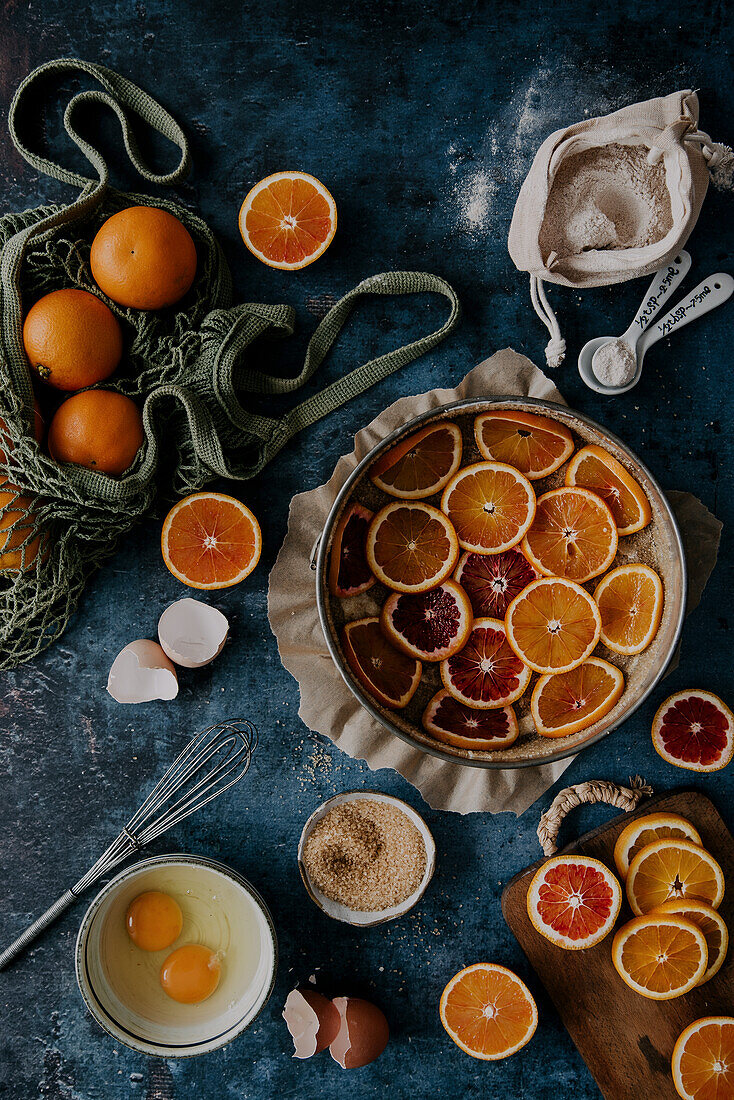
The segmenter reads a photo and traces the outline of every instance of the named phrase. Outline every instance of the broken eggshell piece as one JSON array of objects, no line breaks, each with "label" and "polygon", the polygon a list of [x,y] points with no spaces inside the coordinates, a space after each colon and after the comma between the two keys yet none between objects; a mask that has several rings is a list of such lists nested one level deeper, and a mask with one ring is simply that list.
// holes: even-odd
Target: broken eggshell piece
[{"label": "broken eggshell piece", "polygon": [[360,998],[336,997],[332,1003],[339,1013],[340,1021],[339,1031],[330,1045],[330,1052],[333,1059],[344,1069],[359,1068],[375,1060],[385,1050],[389,1037],[389,1026],[386,1018],[380,1009],[371,1003]]},{"label": "broken eggshell piece", "polygon": [[314,990],[293,989],[289,994],[282,1014],[294,1043],[294,1058],[306,1059],[326,1048],[335,1038],[339,1030],[341,1021],[339,1013],[334,1004],[327,998]]},{"label": "broken eggshell piece", "polygon": [[160,644],[167,656],[178,665],[189,668],[200,668],[214,660],[224,646],[228,636],[229,624],[227,618],[217,609],[202,601],[186,597],[170,605],[161,615],[158,625],[158,633]]},{"label": "broken eggshell piece", "polygon": [[178,683],[175,667],[158,643],[147,639],[139,639],[128,644],[116,657],[108,676],[107,691],[118,703],[140,703],[155,700],[170,700],[178,695]]}]

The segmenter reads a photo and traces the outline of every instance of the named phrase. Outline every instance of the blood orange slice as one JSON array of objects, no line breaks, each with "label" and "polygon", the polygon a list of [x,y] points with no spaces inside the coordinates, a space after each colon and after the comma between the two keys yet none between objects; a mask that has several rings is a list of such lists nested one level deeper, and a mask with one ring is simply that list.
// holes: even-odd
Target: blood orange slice
[{"label": "blood orange slice", "polygon": [[504,618],[510,602],[532,581],[537,578],[537,573],[520,551],[514,548],[497,555],[487,555],[466,551],[460,558],[454,578],[465,590],[470,600],[475,616]]},{"label": "blood orange slice", "polygon": [[533,521],[535,513],[535,494],[529,480],[512,466],[494,462],[480,462],[465,467],[455,474],[444,489],[440,507],[449,517],[456,530],[460,545],[466,550],[487,554],[498,554],[510,548],[521,540]]},{"label": "blood orange slice", "polygon": [[471,605],[463,589],[455,581],[447,580],[437,587],[422,593],[394,593],[389,596],[382,609],[380,620],[385,635],[394,646],[411,657],[427,661],[441,661],[462,649],[468,638],[473,620]]},{"label": "blood orange slice", "polygon": [[659,708],[653,720],[652,729],[653,746],[662,758],[677,767],[700,772],[718,771],[730,762],[734,753],[734,714],[714,693],[700,690],[680,691],[667,698]]},{"label": "blood orange slice", "polygon": [[724,896],[724,877],[720,866],[713,856],[700,846],[686,839],[664,838],[645,846],[631,861],[626,880],[626,893],[632,911],[637,915],[648,913],[666,901],[685,898],[705,901],[717,910]]},{"label": "blood orange slice", "polygon": [[329,246],[336,230],[337,214],[335,202],[328,190],[314,177],[304,172],[280,172],[267,177],[255,185],[246,196],[239,213],[239,227],[244,242],[249,250],[261,261],[271,267],[287,270],[298,270],[315,261]]},{"label": "blood orange slice", "polygon": [[589,445],[576,452],[566,471],[566,485],[585,487],[603,498],[612,512],[620,536],[629,535],[644,528],[652,518],[651,508],[644,492],[639,484],[619,461],[601,447],[594,445]]},{"label": "blood orange slice", "polygon": [[512,1055],[527,1044],[536,1030],[538,1018],[537,1006],[525,984],[509,969],[494,963],[478,963],[466,968],[454,976],[444,989],[440,1002],[440,1018],[445,1029],[454,1042],[467,1054],[482,1060],[498,1060]]},{"label": "blood orange slice", "polygon": [[377,616],[346,623],[342,631],[342,647],[347,661],[356,678],[371,696],[388,709],[402,709],[409,703],[419,684],[423,668],[420,662],[396,650],[384,637]]},{"label": "blood orange slice", "polygon": [[480,711],[469,707],[455,699],[449,692],[444,689],[436,693],[427,706],[422,718],[424,729],[436,739],[449,745],[467,750],[489,751],[509,747],[518,738],[519,728],[516,716],[511,705],[498,709]]},{"label": "blood orange slice", "polygon": [[504,625],[501,620],[490,618],[479,618],[474,621],[467,643],[461,651],[441,663],[440,670],[444,687],[455,699],[469,707],[481,710],[505,707],[518,699],[524,692],[530,679],[531,671],[516,655],[508,645]]},{"label": "blood orange slice", "polygon": [[618,538],[616,525],[611,511],[600,497],[586,489],[574,488],[562,488],[549,491],[538,498],[535,518],[522,543],[523,552],[539,574],[568,578],[581,584],[605,571],[612,563],[617,552]]},{"label": "blood orange slice", "polygon": [[672,1071],[675,1088],[682,1100],[730,1100],[734,1095],[734,1016],[709,1016],[697,1020],[684,1029],[676,1042],[672,1057]]},{"label": "blood orange slice", "polygon": [[626,879],[631,861],[643,847],[657,840],[666,838],[687,839],[700,846],[702,842],[697,829],[686,819],[679,815],[667,812],[660,812],[643,816],[632,821],[621,832],[615,845],[614,854],[615,865],[622,879]]},{"label": "blood orange slice", "polygon": [[423,592],[441,584],[453,572],[459,553],[459,547],[454,527],[442,511],[422,502],[396,502],[386,505],[375,515],[368,529],[366,548],[367,561],[374,575],[388,587],[401,592]]},{"label": "blood orange slice", "polygon": [[727,926],[719,912],[706,903],[690,899],[675,899],[666,902],[652,911],[652,915],[673,913],[681,916],[699,926],[706,940],[708,956],[707,968],[698,984],[702,985],[713,977],[721,969],[727,953],[729,936]]},{"label": "blood orange slice", "polygon": [[199,589],[213,590],[233,586],[247,577],[256,566],[261,554],[262,541],[259,523],[249,508],[234,497],[215,492],[202,492],[187,496],[174,505],[164,520],[161,538],[161,548],[164,561],[170,572],[186,585]]},{"label": "blood orange slice", "polygon": [[651,914],[639,916],[624,924],[615,935],[612,946],[612,962],[619,975],[630,988],[644,997],[655,1000],[669,1000],[687,993],[701,981],[707,967],[707,948],[705,938],[700,928],[691,921],[674,914]]},{"label": "blood orange slice", "polygon": [[331,550],[329,576],[329,589],[332,594],[339,597],[346,597],[364,593],[376,582],[367,562],[365,550],[366,535],[373,513],[359,503],[351,502],[345,508],[335,528]]},{"label": "blood orange slice", "polygon": [[602,618],[601,640],[614,652],[622,654],[637,654],[648,647],[656,635],[662,615],[664,598],[662,581],[653,569],[641,563],[620,566],[605,575],[597,585],[593,594]]},{"label": "blood orange slice", "polygon": [[598,641],[601,628],[601,618],[596,604],[586,590],[574,582],[560,578],[543,577],[534,581],[513,600],[508,609],[505,620],[508,642],[519,658],[532,669],[544,674],[569,672],[589,658]]},{"label": "blood orange slice", "polygon": [[589,948],[600,942],[611,930],[619,913],[622,895],[620,885],[614,874],[600,860],[580,855],[560,855],[547,860],[538,870],[532,880],[527,895],[527,910],[531,921],[538,932],[559,947],[573,950]]},{"label": "blood orange slice", "polygon": [[531,697],[531,710],[537,733],[547,737],[563,737],[580,731],[600,721],[613,707],[621,696],[624,689],[624,677],[621,671],[609,663],[598,658],[590,657],[571,671],[555,675],[544,675],[537,681]]},{"label": "blood orange slice", "polygon": [[462,455],[462,437],[460,428],[452,422],[441,422],[429,426],[401,441],[391,448],[376,461],[370,470],[369,476],[375,485],[391,496],[403,499],[417,499],[424,498],[441,491],[459,467]]},{"label": "blood orange slice", "polygon": [[518,411],[494,411],[479,415],[475,420],[474,429],[477,446],[485,459],[512,465],[532,481],[554,473],[574,451],[574,442],[570,431],[563,425],[549,418]]}]

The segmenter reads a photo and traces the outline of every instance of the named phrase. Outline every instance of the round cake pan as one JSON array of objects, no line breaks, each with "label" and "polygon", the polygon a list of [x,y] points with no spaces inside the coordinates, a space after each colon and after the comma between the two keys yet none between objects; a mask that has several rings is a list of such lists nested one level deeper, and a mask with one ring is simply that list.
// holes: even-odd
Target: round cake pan
[{"label": "round cake pan", "polygon": [[[596,742],[629,718],[653,691],[677,649],[686,605],[686,565],[680,533],[670,506],[658,482],[637,456],[616,436],[586,416],[561,405],[536,399],[505,396],[489,399],[471,399],[442,406],[413,419],[388,436],[363,458],[340,490],[326,520],[316,559],[316,585],[318,612],[328,649],[343,679],[364,708],[397,737],[442,760],[474,767],[501,769],[534,766],[563,759]],[[340,630],[345,622],[379,613],[381,588],[379,584],[362,595],[343,600],[329,594],[328,571],[333,531],[346,504],[356,500],[375,512],[391,500],[369,480],[368,471],[379,456],[398,441],[430,423],[449,419],[460,424],[464,440],[463,464],[481,459],[473,437],[473,420],[478,414],[495,409],[516,410],[545,415],[567,426],[573,434],[577,448],[591,443],[606,448],[639,481],[650,502],[653,520],[641,531],[621,539],[616,563],[642,561],[652,565],[662,578],[666,600],[658,633],[646,651],[633,657],[607,652],[602,644],[596,652],[624,670],[626,685],[621,699],[603,720],[575,734],[556,739],[540,737],[534,730],[528,707],[531,687],[515,706],[520,720],[520,737],[510,748],[492,751],[470,751],[440,744],[424,732],[420,716],[432,694],[441,687],[437,669],[424,664],[424,679],[409,706],[403,711],[390,711],[369,696],[350,671],[341,647]],[[543,491],[563,483],[563,469],[537,483]],[[427,500],[438,506],[438,497]]]}]

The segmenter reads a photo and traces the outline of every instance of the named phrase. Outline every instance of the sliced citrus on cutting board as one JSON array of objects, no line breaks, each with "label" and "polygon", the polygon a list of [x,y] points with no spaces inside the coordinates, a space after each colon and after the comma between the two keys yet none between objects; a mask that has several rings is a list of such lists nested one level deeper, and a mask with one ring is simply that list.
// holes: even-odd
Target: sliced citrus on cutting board
[{"label": "sliced citrus on cutting board", "polygon": [[504,618],[510,602],[532,581],[537,578],[537,573],[524,556],[516,547],[496,555],[488,555],[465,551],[459,560],[454,578],[465,590],[470,600],[475,616],[484,617]]},{"label": "sliced citrus on cutting board", "polygon": [[163,523],[161,545],[164,562],[173,575],[185,584],[198,589],[217,589],[229,587],[242,581],[250,574],[259,561],[262,545],[260,526],[255,516],[248,507],[234,497],[214,492],[199,492],[183,498],[170,510]]},{"label": "sliced citrus on cutting board", "polygon": [[392,593],[383,606],[380,619],[383,632],[395,647],[412,657],[428,661],[441,661],[462,649],[468,639],[473,619],[471,604],[463,589],[453,580],[448,579],[435,588],[423,593]]},{"label": "sliced citrus on cutting board", "polygon": [[382,508],[374,517],[368,530],[366,545],[367,561],[374,575],[388,587],[400,592],[422,592],[438,586],[452,573],[458,558],[459,546],[454,528],[445,514],[432,506],[419,501],[409,502],[395,501]]},{"label": "sliced citrus on cutting board", "polygon": [[460,545],[466,550],[487,554],[498,554],[510,548],[521,540],[533,521],[535,513],[535,495],[530,481],[510,465],[493,462],[480,462],[466,466],[453,476],[443,491],[441,507],[454,525]]},{"label": "sliced citrus on cutting board", "polygon": [[680,1035],[675,1045],[672,1057],[672,1071],[675,1088],[682,1100],[730,1100],[734,1095],[734,1016],[711,1016],[702,1018],[689,1025]]},{"label": "sliced citrus on cutting board", "polygon": [[605,575],[598,584],[594,592],[594,598],[599,608],[602,620],[601,639],[611,651],[623,654],[637,654],[647,648],[655,637],[661,620],[664,599],[662,582],[658,574],[650,567],[641,563],[620,566]]},{"label": "sliced citrus on cutting board", "polygon": [[632,911],[637,915],[648,913],[668,900],[690,898],[707,902],[714,908],[718,908],[724,895],[724,877],[720,866],[713,856],[700,846],[687,839],[664,838],[643,847],[631,861],[626,880],[627,897]]},{"label": "sliced citrus on cutting board", "polygon": [[260,181],[247,194],[239,213],[239,227],[244,242],[249,250],[261,261],[271,267],[287,270],[298,270],[312,263],[324,253],[333,239],[337,223],[336,205],[332,196],[323,184],[313,176],[302,172],[278,172]]},{"label": "sliced citrus on cutting board", "polygon": [[404,499],[420,499],[441,491],[460,466],[462,454],[462,435],[458,425],[447,421],[431,425],[401,441],[385,452],[370,468],[369,475],[375,485],[393,497]]},{"label": "sliced citrus on cutting board", "polygon": [[604,499],[614,516],[619,535],[629,535],[642,529],[650,522],[652,515],[648,499],[640,485],[616,458],[597,445],[587,445],[574,455],[566,470],[566,485],[584,487],[596,493]]},{"label": "sliced citrus on cutting board", "polygon": [[646,815],[630,822],[620,833],[615,845],[614,854],[615,865],[621,877],[626,878],[631,860],[647,845],[661,839],[669,838],[690,840],[695,844],[701,845],[701,838],[697,829],[686,819],[676,813],[660,812]]},{"label": "sliced citrus on cutting board", "polygon": [[622,672],[610,663],[596,657],[591,657],[568,672],[541,676],[535,685],[531,698],[531,711],[537,733],[546,737],[563,737],[580,731],[600,721],[613,707],[621,696],[624,689],[624,677]]},{"label": "sliced citrus on cutting board", "polygon": [[556,946],[572,950],[589,948],[600,942],[611,930],[617,918],[621,904],[621,888],[614,874],[600,860],[580,855],[559,855],[546,861],[535,874],[528,889],[527,908],[530,919],[537,931]]},{"label": "sliced citrus on cutting board", "polygon": [[701,928],[707,943],[708,959],[707,968],[699,982],[703,984],[718,973],[726,957],[729,939],[727,926],[719,912],[706,903],[689,899],[675,899],[664,903],[653,911],[651,915],[672,913],[682,916],[696,924]]},{"label": "sliced citrus on cutting board", "polygon": [[651,1000],[668,1000],[685,994],[698,984],[706,971],[708,955],[705,937],[698,925],[678,915],[653,913],[634,918],[616,932],[612,947],[612,961],[619,975],[632,990]]},{"label": "sliced citrus on cutting board", "polygon": [[599,496],[585,489],[563,487],[549,491],[538,498],[536,514],[531,527],[523,539],[522,550],[538,573],[550,576],[556,576],[583,583],[607,570],[613,562],[618,546],[617,528],[611,511]]},{"label": "sliced citrus on cutting board", "polygon": [[346,623],[342,631],[342,647],[349,666],[357,679],[369,694],[388,709],[401,709],[408,705],[419,684],[423,668],[420,662],[396,650],[383,635],[377,616]]},{"label": "sliced citrus on cutting board", "polygon": [[440,1002],[440,1019],[451,1039],[466,1053],[481,1060],[497,1060],[510,1056],[526,1045],[536,1030],[538,1018],[537,1006],[530,992],[520,978],[507,968],[493,963],[479,963],[466,968],[454,976],[444,989]]},{"label": "sliced citrus on cutting board", "polygon": [[485,459],[510,464],[523,473],[530,480],[538,479],[553,473],[573,454],[574,444],[571,432],[563,425],[549,418],[520,411],[493,411],[476,416],[474,427],[476,443]]},{"label": "sliced citrus on cutting board", "polygon": [[530,583],[510,604],[505,620],[508,642],[519,658],[531,668],[543,674],[567,672],[579,665],[590,656],[598,641],[601,628],[601,618],[596,604],[588,592],[579,585],[569,580],[544,577]]},{"label": "sliced citrus on cutting board", "polygon": [[469,707],[481,710],[499,708],[506,706],[517,700],[525,691],[531,676],[531,670],[520,660],[507,643],[505,627],[501,620],[490,618],[474,619],[468,640],[461,651],[441,663],[440,670],[444,687],[455,699]]},{"label": "sliced citrus on cutting board", "polygon": [[376,582],[367,562],[365,550],[366,535],[373,513],[362,505],[351,501],[345,508],[335,528],[330,555],[329,588],[331,594],[343,598],[364,593]]},{"label": "sliced citrus on cutting board", "polygon": [[424,729],[438,741],[467,750],[490,751],[511,746],[518,737],[519,728],[516,716],[511,706],[490,710],[479,710],[469,707],[455,699],[448,691],[442,689],[430,700],[422,717]]},{"label": "sliced citrus on cutting board", "polygon": [[680,691],[667,698],[659,708],[653,720],[652,729],[653,746],[662,758],[677,767],[702,772],[718,771],[730,762],[734,753],[734,715],[719,697],[710,692],[699,690]]}]

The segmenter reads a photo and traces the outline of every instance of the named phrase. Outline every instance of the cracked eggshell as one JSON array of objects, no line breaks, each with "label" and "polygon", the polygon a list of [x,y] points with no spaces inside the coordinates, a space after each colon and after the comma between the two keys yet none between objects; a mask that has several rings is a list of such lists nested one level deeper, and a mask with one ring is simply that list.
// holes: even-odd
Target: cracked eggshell
[{"label": "cracked eggshell", "polygon": [[386,1018],[380,1009],[371,1003],[360,998],[338,997],[332,1002],[339,1014],[340,1020],[339,1032],[330,1044],[330,1052],[333,1059],[344,1069],[359,1068],[372,1062],[384,1051],[389,1038],[389,1026]]},{"label": "cracked eggshell", "polygon": [[282,1015],[287,1025],[294,1044],[294,1058],[306,1059],[326,1048],[336,1037],[340,1027],[340,1015],[332,1001],[314,990],[302,989],[294,989],[288,995]]},{"label": "cracked eggshell", "polygon": [[126,645],[115,659],[108,675],[107,691],[118,703],[140,703],[155,700],[170,700],[178,695],[177,675],[174,666],[158,643],[147,639],[139,639]]},{"label": "cracked eggshell", "polygon": [[170,605],[161,615],[158,625],[158,633],[160,644],[167,656],[178,665],[189,668],[200,668],[214,660],[224,647],[228,635],[229,625],[227,618],[217,609],[202,601],[187,597]]}]

